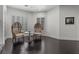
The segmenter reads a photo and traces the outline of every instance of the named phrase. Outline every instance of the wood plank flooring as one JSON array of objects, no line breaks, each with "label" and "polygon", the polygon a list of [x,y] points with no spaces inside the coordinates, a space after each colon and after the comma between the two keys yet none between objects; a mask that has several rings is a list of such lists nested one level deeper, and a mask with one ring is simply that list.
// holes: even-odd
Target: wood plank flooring
[{"label": "wood plank flooring", "polygon": [[3,48],[1,53],[4,54],[79,54],[79,41],[65,40],[60,40],[52,38],[46,37],[42,37],[42,40],[40,41],[35,42],[34,40],[31,44],[30,46],[27,41],[27,39],[29,38],[25,37],[25,42],[23,43],[19,41],[19,42],[14,44],[12,43],[12,39],[11,38],[6,40],[5,45]]}]

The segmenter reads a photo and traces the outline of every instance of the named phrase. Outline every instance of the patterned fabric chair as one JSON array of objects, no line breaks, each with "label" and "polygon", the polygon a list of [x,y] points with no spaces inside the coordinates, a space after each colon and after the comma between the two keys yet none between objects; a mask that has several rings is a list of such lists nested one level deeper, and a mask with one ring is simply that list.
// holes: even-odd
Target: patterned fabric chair
[{"label": "patterned fabric chair", "polygon": [[[40,23],[36,23],[34,27],[34,32],[37,33],[42,33],[43,28],[41,24]],[[41,34],[34,34],[33,36],[33,40],[41,40]]]},{"label": "patterned fabric chair", "polygon": [[24,42],[24,37],[23,32],[21,32],[22,27],[20,23],[18,22],[14,22],[16,23],[13,23],[11,28],[12,32],[13,43],[15,39],[15,43],[18,38],[22,38]]}]

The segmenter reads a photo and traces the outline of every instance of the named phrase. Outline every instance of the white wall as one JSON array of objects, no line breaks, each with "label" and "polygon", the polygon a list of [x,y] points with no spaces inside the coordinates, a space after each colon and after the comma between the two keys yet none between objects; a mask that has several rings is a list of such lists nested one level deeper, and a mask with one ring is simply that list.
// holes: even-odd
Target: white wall
[{"label": "white wall", "polygon": [[[79,6],[70,5],[72,6],[67,5],[69,6],[60,6],[60,32],[59,36],[60,34],[60,39],[61,39],[65,40],[63,39],[68,40],[77,40],[77,33],[79,33],[79,28],[78,30],[79,25],[79,21],[78,23],[79,17],[78,19],[79,15]],[[75,19],[75,24],[71,25],[66,25],[65,22],[65,17],[75,17],[75,18],[74,21]],[[78,35],[79,37],[79,34]],[[78,38],[78,40],[79,40],[79,39]]]},{"label": "white wall", "polygon": [[49,37],[58,38],[59,38],[59,6],[57,6],[51,10],[47,12],[47,18],[46,16],[47,22],[47,32]]},{"label": "white wall", "polygon": [[[5,20],[6,24],[6,32],[5,30],[6,34],[6,37],[11,37],[11,22],[12,24],[11,17],[12,15],[21,16],[25,16],[27,18],[28,26],[28,30],[34,31],[34,26],[36,22],[36,18],[39,17],[45,17],[46,23],[45,22],[46,26],[46,31],[48,36],[55,38],[66,40],[79,40],[79,39],[76,38],[79,38],[79,6],[68,6],[70,5],[66,6],[68,5],[64,6],[63,5],[61,6],[57,6],[47,12],[32,13],[25,11],[20,10],[12,8],[9,8],[8,6],[7,13],[7,19]],[[65,17],[70,17],[68,16],[73,17],[75,17],[75,24],[73,25],[65,25]]]},{"label": "white wall", "polygon": [[[34,27],[33,29],[35,22],[36,24],[36,18],[39,17],[45,17],[46,19],[46,28],[47,36],[60,39],[67,40],[79,40],[79,6],[73,6],[75,5],[68,6],[70,5],[66,6],[68,5],[62,6],[64,5],[60,6],[56,6],[56,7],[52,9],[47,12],[36,13],[32,13],[32,20],[29,20],[30,29],[34,31]],[[65,22],[65,17],[75,17],[75,24],[73,25],[66,25]]]},{"label": "white wall", "polygon": [[[29,21],[32,17],[31,18],[31,13],[20,10],[8,7],[7,10],[7,19],[5,19],[5,23],[6,21],[5,26],[5,38],[11,38],[12,37],[11,33],[12,35],[11,30],[12,20],[12,16],[21,16],[26,17],[26,23],[28,23],[28,19]],[[29,25],[28,26],[29,28]]]},{"label": "white wall", "polygon": [[3,7],[4,6],[0,5],[0,50],[1,50],[3,43]]},{"label": "white wall", "polygon": [[26,17],[26,19],[28,27],[28,31],[32,31],[33,33],[34,29],[34,26],[36,22],[36,18],[39,17],[45,17],[45,13],[34,13],[20,10],[8,7],[6,11],[7,11],[7,19],[5,19],[5,40],[7,38],[11,38],[12,37],[11,32],[12,19],[11,21],[13,15],[14,16],[22,16]]},{"label": "white wall", "polygon": [[[39,18],[44,17],[46,18],[46,13],[44,12],[39,12],[37,13],[32,13],[32,18],[33,19],[29,20],[29,25],[31,26],[29,26],[31,31],[34,31],[34,25],[36,24],[38,16]],[[46,20],[46,19],[45,18],[45,20]]]},{"label": "white wall", "polygon": [[[47,12],[35,13],[31,14],[33,15],[32,18],[33,19],[31,25],[30,26],[33,30],[32,26],[33,28],[36,21],[36,18],[39,17],[45,17],[46,19],[46,31],[48,36],[51,37],[60,39],[65,40],[79,40],[79,6],[75,5],[77,6],[72,5],[68,6],[70,5],[64,5],[66,6],[61,5],[63,6],[56,6],[56,7],[52,9]],[[73,25],[66,25],[65,22],[65,17],[75,17],[75,24]],[[29,22],[31,22],[30,20]]]},{"label": "white wall", "polygon": [[4,43],[3,42],[3,6],[0,5],[0,44]]}]

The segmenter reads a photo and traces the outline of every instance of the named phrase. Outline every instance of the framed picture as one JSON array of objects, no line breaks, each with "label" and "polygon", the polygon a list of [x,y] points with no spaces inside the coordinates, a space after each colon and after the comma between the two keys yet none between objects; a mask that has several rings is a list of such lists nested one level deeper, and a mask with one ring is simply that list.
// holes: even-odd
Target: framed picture
[{"label": "framed picture", "polygon": [[74,24],[74,17],[66,17],[65,20],[65,24]]}]

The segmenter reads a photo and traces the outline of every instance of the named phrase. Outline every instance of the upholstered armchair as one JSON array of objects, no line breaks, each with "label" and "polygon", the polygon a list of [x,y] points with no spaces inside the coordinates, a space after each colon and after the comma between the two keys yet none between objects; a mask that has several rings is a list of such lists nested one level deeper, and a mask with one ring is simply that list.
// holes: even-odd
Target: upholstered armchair
[{"label": "upholstered armchair", "polygon": [[41,40],[41,34],[43,30],[43,28],[41,24],[40,23],[36,23],[34,27],[34,32],[33,39],[36,40]]},{"label": "upholstered armchair", "polygon": [[22,27],[20,23],[18,22],[14,22],[16,23],[13,23],[11,28],[12,32],[12,38],[14,43],[14,39],[16,43],[16,40],[20,41],[18,39],[18,38],[22,38],[24,43],[24,37],[23,32],[21,32]]}]

